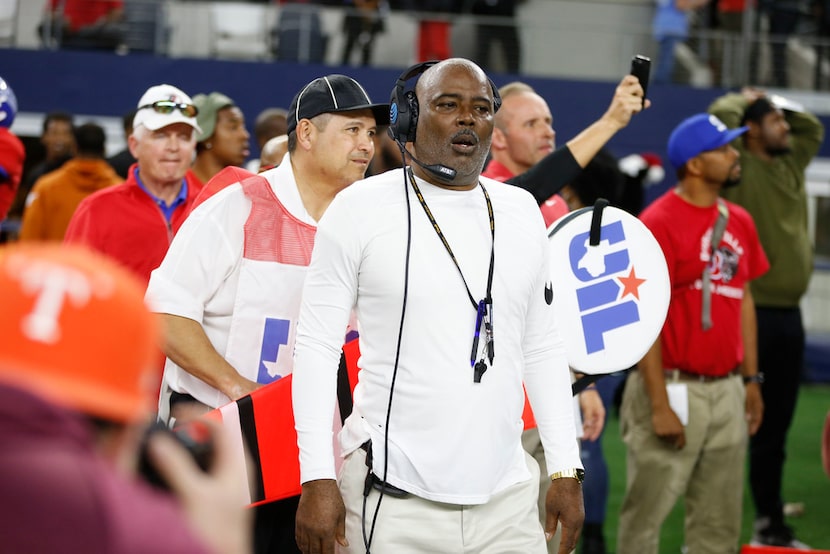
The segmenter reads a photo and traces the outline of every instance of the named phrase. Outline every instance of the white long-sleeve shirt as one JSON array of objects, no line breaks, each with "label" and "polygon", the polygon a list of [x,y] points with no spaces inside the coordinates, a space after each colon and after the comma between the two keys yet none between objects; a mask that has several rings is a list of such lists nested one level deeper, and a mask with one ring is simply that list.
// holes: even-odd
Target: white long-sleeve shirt
[{"label": "white long-sleeve shirt", "polygon": [[[495,263],[492,289],[495,361],[479,383],[474,383],[470,359],[476,314],[458,271],[410,188],[412,234],[402,339],[390,415],[388,439],[388,482],[423,498],[457,504],[480,504],[507,487],[530,478],[521,445],[524,380],[542,438],[549,472],[581,466],[576,438],[567,361],[544,290],[549,280],[548,246],[542,217],[530,193],[482,177],[493,204],[495,227]],[[304,288],[296,343],[293,400],[303,482],[335,477],[331,424],[336,395],[336,378],[342,334],[352,308],[356,308],[361,348],[359,382],[354,392],[354,409],[339,437],[344,454],[372,438],[375,473],[383,477],[385,426],[404,297],[408,215],[401,169],[358,182],[338,194],[319,223],[312,260]],[[480,187],[470,191],[441,189],[418,179],[418,185],[456,257],[475,301],[485,297],[492,241],[485,198]]]}]

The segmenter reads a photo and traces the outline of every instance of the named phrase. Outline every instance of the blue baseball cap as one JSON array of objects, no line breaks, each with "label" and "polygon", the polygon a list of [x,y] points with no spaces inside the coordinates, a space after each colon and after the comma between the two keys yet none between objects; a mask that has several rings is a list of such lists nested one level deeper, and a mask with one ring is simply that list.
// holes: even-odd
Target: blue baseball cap
[{"label": "blue baseball cap", "polygon": [[747,131],[748,127],[745,126],[730,130],[722,121],[715,116],[707,113],[700,113],[683,120],[673,131],[668,142],[668,157],[673,166],[677,169],[685,165],[687,161],[704,152],[716,149],[730,142]]}]

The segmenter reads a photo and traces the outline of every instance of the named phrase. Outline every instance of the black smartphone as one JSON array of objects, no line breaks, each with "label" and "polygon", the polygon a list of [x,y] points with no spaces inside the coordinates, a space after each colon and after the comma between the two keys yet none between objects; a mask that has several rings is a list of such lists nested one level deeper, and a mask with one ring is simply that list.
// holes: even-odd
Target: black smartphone
[{"label": "black smartphone", "polygon": [[651,62],[650,58],[642,55],[635,55],[631,61],[631,69],[630,73],[636,77],[637,77],[643,90],[643,107],[645,102],[646,98],[649,79]]}]

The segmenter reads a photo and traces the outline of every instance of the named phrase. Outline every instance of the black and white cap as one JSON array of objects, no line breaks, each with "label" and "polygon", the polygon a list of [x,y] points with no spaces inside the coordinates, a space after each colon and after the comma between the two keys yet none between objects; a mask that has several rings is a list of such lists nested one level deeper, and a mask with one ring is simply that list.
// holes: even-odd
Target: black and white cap
[{"label": "black and white cap", "polygon": [[366,109],[370,109],[374,115],[377,125],[389,125],[389,104],[378,104],[372,103],[364,88],[355,80],[345,75],[334,74],[315,79],[306,85],[293,99],[289,112],[287,131],[288,135],[295,130],[298,123],[301,119],[309,119],[324,113],[335,113]]}]

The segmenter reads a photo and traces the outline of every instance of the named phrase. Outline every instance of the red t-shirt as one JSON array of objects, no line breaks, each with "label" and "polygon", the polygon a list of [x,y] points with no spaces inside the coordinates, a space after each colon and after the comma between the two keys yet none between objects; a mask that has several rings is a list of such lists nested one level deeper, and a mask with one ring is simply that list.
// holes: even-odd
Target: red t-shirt
[{"label": "red t-shirt", "polygon": [[669,310],[661,335],[663,367],[667,369],[680,369],[691,373],[714,376],[726,375],[742,362],[744,353],[741,330],[741,308],[744,285],[768,271],[769,264],[760,243],[755,225],[749,213],[738,205],[727,202],[729,217],[726,229],[717,250],[711,276],[712,287],[711,306],[712,328],[704,332],[701,321],[702,299],[701,287],[703,270],[710,257],[711,233],[718,216],[717,206],[699,207],[686,202],[674,190],[670,190],[645,209],[639,217],[654,235],[665,255],[672,289]]}]

